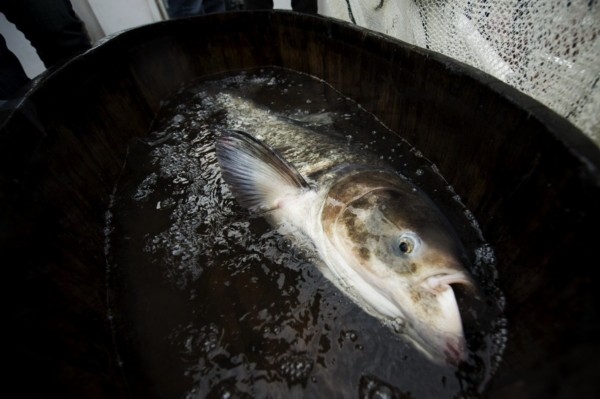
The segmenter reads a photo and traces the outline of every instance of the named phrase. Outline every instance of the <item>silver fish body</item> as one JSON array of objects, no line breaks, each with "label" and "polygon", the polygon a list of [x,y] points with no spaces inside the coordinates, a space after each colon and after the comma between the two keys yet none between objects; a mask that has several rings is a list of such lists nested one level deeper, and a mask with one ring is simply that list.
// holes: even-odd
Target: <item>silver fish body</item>
[{"label": "silver fish body", "polygon": [[434,361],[456,363],[466,358],[466,347],[461,318],[452,285],[459,284],[472,287],[474,283],[460,261],[462,247],[448,221],[427,195],[372,154],[355,150],[340,137],[324,135],[297,125],[284,133],[261,134],[263,141],[247,133],[227,130],[216,139],[216,152],[223,177],[239,203],[253,212],[266,212],[271,223],[280,230],[288,227],[311,240],[322,262],[319,266],[323,274],[365,311],[396,331],[408,337],[414,345]]}]

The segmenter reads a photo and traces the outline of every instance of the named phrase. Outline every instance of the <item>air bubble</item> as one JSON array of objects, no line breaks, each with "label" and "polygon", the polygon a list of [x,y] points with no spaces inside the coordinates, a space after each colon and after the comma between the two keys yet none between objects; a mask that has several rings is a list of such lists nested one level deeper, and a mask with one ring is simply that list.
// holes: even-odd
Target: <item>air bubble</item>
[{"label": "air bubble", "polygon": [[285,358],[279,366],[279,371],[282,376],[291,384],[301,383],[306,381],[313,367],[313,363],[312,359],[306,358],[302,356],[292,357]]},{"label": "air bubble", "polygon": [[277,245],[280,250],[284,252],[290,252],[294,245],[293,246],[292,240],[288,237],[281,237],[278,241]]}]

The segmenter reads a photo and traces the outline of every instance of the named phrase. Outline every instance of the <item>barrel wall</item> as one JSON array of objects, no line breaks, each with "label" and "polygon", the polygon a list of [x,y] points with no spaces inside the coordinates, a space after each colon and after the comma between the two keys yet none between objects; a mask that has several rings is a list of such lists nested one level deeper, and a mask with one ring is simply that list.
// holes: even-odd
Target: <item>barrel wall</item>
[{"label": "barrel wall", "polygon": [[36,396],[59,394],[69,397],[126,397],[129,393],[115,357],[106,301],[104,238],[105,213],[125,159],[129,139],[146,134],[162,100],[201,77],[224,72],[273,65],[308,73],[324,80],[353,99],[425,154],[439,169],[474,214],[498,258],[499,283],[507,298],[508,343],[504,358],[486,394],[491,397],[597,396],[600,365],[600,335],[599,296],[591,277],[598,263],[596,251],[600,221],[600,150],[575,127],[540,104],[486,74],[442,56],[339,21],[282,11],[226,13],[158,23],[123,32],[36,81],[20,104],[3,123],[0,132],[0,236],[10,318],[11,347],[14,383]]}]

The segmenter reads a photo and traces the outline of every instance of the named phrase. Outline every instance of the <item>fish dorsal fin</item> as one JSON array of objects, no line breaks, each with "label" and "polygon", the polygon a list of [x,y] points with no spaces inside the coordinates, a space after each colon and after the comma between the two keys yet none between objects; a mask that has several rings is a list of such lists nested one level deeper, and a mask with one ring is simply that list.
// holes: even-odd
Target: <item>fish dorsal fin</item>
[{"label": "fish dorsal fin", "polygon": [[254,212],[274,209],[278,207],[279,200],[287,195],[296,194],[300,191],[309,187],[304,179],[297,170],[277,153],[260,141],[245,132],[228,130],[218,137],[216,143],[216,155],[221,168],[223,178],[229,186],[237,201],[243,206]]}]

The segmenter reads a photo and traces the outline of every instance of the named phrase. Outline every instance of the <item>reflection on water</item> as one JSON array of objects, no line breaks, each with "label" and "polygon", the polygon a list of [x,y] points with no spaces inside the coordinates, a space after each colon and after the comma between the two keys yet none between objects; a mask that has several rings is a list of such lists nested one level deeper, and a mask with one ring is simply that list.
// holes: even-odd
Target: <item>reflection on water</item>
[{"label": "reflection on water", "polygon": [[[429,161],[356,104],[322,82],[304,74],[278,69],[263,69],[213,79],[182,90],[164,104],[148,137],[131,144],[130,153],[107,216],[107,249],[109,300],[117,350],[132,395],[151,397],[284,397],[373,398],[476,397],[491,377],[503,351],[505,336],[502,297],[495,285],[495,255],[482,236],[475,219]],[[433,364],[407,342],[361,310],[324,278],[315,266],[310,244],[274,232],[261,217],[252,217],[237,205],[222,179],[214,152],[214,137],[221,129],[230,128],[286,136],[286,127],[298,124],[325,132],[345,142],[373,151],[430,194],[453,222],[472,258],[472,273],[481,285],[484,300],[476,306],[463,304],[465,328],[471,356],[459,369]]]}]

